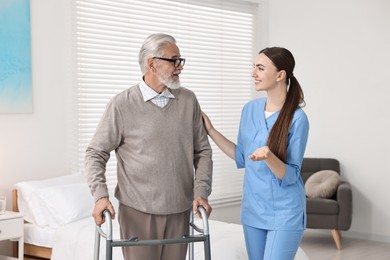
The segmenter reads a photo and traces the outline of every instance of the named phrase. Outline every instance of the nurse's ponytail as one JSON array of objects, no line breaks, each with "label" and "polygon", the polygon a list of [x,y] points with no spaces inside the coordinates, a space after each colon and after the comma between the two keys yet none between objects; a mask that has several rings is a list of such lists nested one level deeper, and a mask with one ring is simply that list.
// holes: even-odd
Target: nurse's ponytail
[{"label": "nurse's ponytail", "polygon": [[272,128],[267,141],[267,144],[272,152],[282,161],[286,163],[287,153],[287,149],[288,135],[295,110],[300,106],[304,106],[304,95],[301,87],[293,72],[295,65],[295,61],[291,52],[285,48],[277,47],[270,48],[267,48],[259,52],[265,54],[274,64],[279,71],[282,70],[286,71],[286,83],[288,87],[286,100],[273,127]]}]

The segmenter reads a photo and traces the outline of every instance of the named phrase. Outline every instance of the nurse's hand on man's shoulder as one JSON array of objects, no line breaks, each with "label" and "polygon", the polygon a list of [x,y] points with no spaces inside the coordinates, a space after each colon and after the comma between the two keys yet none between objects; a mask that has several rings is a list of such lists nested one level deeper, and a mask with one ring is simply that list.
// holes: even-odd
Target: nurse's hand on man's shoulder
[{"label": "nurse's hand on man's shoulder", "polygon": [[204,126],[205,129],[208,135],[210,134],[210,133],[214,128],[214,127],[211,122],[211,121],[207,115],[202,111],[201,110],[202,119]]},{"label": "nurse's hand on man's shoulder", "polygon": [[261,161],[267,159],[271,152],[268,146],[264,146],[255,150],[252,154],[247,157],[253,161]]}]

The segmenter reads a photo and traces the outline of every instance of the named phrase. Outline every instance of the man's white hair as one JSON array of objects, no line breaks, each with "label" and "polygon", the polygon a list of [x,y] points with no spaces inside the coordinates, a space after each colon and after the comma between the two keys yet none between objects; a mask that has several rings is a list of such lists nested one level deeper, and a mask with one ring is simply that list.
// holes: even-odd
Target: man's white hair
[{"label": "man's white hair", "polygon": [[143,75],[144,75],[147,69],[147,60],[152,57],[160,57],[164,55],[163,50],[163,46],[166,44],[176,44],[176,42],[175,38],[169,35],[161,33],[157,33],[151,35],[146,38],[140,49],[138,61]]}]

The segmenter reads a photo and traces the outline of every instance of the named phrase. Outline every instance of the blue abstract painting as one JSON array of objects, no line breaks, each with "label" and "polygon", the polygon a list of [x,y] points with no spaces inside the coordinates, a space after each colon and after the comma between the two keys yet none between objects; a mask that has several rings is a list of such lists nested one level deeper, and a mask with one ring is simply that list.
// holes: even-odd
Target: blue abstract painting
[{"label": "blue abstract painting", "polygon": [[32,87],[31,64],[30,24],[30,4],[29,0],[0,0],[0,113],[32,113],[33,107]]}]

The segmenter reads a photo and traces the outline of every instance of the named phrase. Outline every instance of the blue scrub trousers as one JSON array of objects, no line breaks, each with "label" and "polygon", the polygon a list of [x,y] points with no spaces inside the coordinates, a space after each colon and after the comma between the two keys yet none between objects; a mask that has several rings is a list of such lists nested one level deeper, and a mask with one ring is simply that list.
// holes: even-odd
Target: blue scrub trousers
[{"label": "blue scrub trousers", "polygon": [[252,226],[243,225],[245,239],[248,256],[250,260],[294,260],[295,255],[298,249],[302,239],[304,230],[267,230],[251,227]]}]

